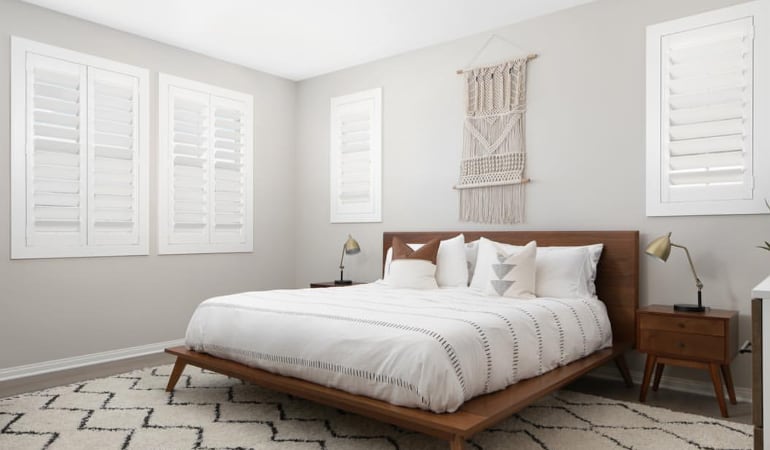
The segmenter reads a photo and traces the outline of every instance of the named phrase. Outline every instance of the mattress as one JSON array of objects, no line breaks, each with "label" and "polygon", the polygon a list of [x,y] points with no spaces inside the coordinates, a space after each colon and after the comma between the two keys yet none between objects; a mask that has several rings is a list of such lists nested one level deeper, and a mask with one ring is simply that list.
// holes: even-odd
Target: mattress
[{"label": "mattress", "polygon": [[294,377],[403,406],[420,408],[439,413],[455,411],[465,400],[502,389],[521,380],[539,375],[611,345],[612,333],[604,304],[596,299],[569,299],[541,298],[530,300],[490,297],[469,288],[446,288],[431,290],[398,289],[377,282],[362,285],[321,289],[304,289],[249,292],[212,298],[200,304],[189,321],[185,343],[190,349],[283,375]]}]

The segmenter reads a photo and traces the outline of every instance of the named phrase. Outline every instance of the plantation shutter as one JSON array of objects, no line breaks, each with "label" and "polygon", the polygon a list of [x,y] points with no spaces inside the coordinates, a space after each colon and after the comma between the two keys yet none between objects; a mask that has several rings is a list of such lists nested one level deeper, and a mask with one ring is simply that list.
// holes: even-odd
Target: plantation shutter
[{"label": "plantation shutter", "polygon": [[662,103],[663,195],[664,201],[723,200],[751,198],[753,186],[752,166],[753,32],[752,17],[741,19],[663,36],[662,42]]},{"label": "plantation shutter", "polygon": [[89,134],[88,159],[91,175],[89,179],[89,234],[91,242],[96,245],[136,244],[139,239],[139,209],[140,165],[138,140],[139,128],[139,80],[132,76],[88,67],[89,95],[88,94]]},{"label": "plantation shutter", "polygon": [[163,74],[160,78],[161,106],[161,181],[160,251],[164,254],[230,252],[252,251],[251,193],[252,187],[252,97],[247,95],[184,79]]},{"label": "plantation shutter", "polygon": [[26,123],[26,247],[78,247],[86,244],[87,162],[84,101],[85,97],[86,71],[83,66],[39,55],[29,55],[26,60]]},{"label": "plantation shutter", "polygon": [[210,210],[210,221],[213,225],[211,239],[213,243],[237,243],[245,241],[246,206],[245,199],[246,184],[245,169],[246,160],[245,143],[245,132],[246,104],[221,97],[212,97],[212,126],[213,135],[211,139],[213,146],[211,168],[213,172],[211,178],[213,184],[210,189],[213,194],[213,206]]},{"label": "plantation shutter", "polygon": [[170,119],[170,167],[171,191],[170,195],[169,222],[170,227],[169,242],[173,244],[207,242],[209,231],[209,147],[210,122],[209,113],[209,96],[195,91],[170,87],[170,111],[172,115]]},{"label": "plantation shutter", "polygon": [[148,253],[147,218],[148,174],[148,72],[144,69],[16,37],[11,37],[11,258],[40,258],[139,255]]},{"label": "plantation shutter", "polygon": [[370,222],[381,221],[380,191],[381,173],[381,89],[372,90],[332,99],[331,108],[331,222]]}]

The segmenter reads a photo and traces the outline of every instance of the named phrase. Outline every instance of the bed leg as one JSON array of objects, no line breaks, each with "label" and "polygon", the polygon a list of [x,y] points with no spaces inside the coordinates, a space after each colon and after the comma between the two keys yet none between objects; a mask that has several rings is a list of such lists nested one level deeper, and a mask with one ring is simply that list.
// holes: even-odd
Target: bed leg
[{"label": "bed leg", "polygon": [[620,372],[623,379],[625,383],[626,387],[630,388],[633,387],[633,382],[624,354],[620,354],[615,358],[615,362],[617,367]]},{"label": "bed leg", "polygon": [[178,381],[187,363],[182,358],[178,357],[173,368],[172,372],[169,377],[168,383],[166,387],[166,392],[171,392],[174,388]]},{"label": "bed leg", "polygon": [[449,444],[449,449],[452,450],[463,450],[464,448],[464,439],[459,435],[453,435],[451,439],[450,437]]}]

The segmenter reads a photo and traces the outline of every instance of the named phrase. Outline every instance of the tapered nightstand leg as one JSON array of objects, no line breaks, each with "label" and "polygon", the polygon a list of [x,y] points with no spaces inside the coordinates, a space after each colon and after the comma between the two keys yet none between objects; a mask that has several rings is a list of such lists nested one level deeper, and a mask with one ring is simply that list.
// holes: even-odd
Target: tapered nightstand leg
[{"label": "tapered nightstand leg", "polygon": [[653,392],[658,390],[660,381],[665,365],[660,363],[657,363],[655,370],[655,372],[653,384],[652,388]]},{"label": "tapered nightstand leg", "polygon": [[737,403],[734,386],[731,374],[731,370],[729,364],[722,364],[721,367],[722,374],[728,393],[731,404],[735,405]]},{"label": "tapered nightstand leg", "polygon": [[714,363],[709,363],[709,370],[717,399],[721,413],[723,417],[728,417],[727,408],[722,387],[722,381],[720,375],[720,368],[718,364]]},{"label": "tapered nightstand leg", "polygon": [[646,361],[644,375],[641,387],[639,402],[645,402],[652,374],[653,369],[655,366],[657,358],[655,355],[649,354],[648,353]]}]

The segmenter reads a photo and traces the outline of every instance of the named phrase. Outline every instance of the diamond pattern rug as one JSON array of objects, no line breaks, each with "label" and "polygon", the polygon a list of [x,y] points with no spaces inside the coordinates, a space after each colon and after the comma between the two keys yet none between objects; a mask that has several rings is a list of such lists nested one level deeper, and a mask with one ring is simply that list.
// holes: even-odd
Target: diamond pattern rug
[{"label": "diamond pattern rug", "polygon": [[[0,449],[198,449],[365,450],[447,449],[448,445],[443,441],[258,387],[188,365],[173,394],[164,391],[171,365],[156,367],[7,398],[0,400]],[[561,391],[543,399],[502,423],[473,437],[465,446],[469,449],[555,450],[560,449],[751,449],[753,432],[750,426],[567,391]]]}]

